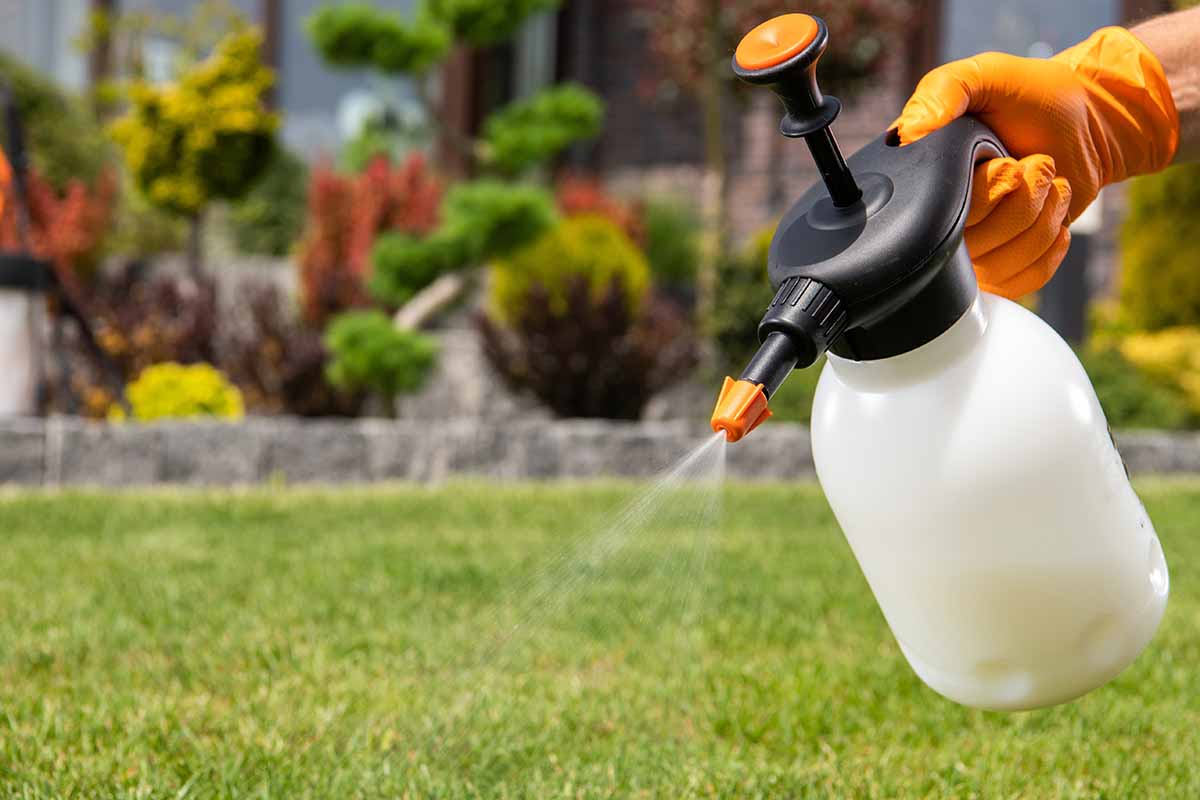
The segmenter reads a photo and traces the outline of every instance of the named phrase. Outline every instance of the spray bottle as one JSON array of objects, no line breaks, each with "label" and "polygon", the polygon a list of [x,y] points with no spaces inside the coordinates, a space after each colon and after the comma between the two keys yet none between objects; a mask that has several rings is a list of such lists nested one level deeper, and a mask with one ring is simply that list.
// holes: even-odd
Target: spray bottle
[{"label": "spray bottle", "polygon": [[761,346],[737,381],[726,378],[711,422],[735,442],[771,416],[767,403],[793,368],[810,366],[828,352],[812,408],[812,449],[819,482],[902,651],[923,682],[953,701],[986,709],[1030,709],[1067,701],[1106,683],[1131,663],[1153,636],[1165,608],[1170,581],[1153,525],[1132,488],[1089,379],[1069,346],[1035,315],[1013,302],[979,291],[962,236],[974,165],[1006,153],[997,136],[969,116],[902,148],[894,134],[885,134],[844,160],[830,129],[841,104],[818,89],[815,70],[829,34],[820,18],[790,13],[762,24],[742,39],[732,63],[740,79],[773,89],[783,102],[782,135],[805,139],[822,177],[784,215],[769,249],[769,277],[776,291],[758,328]]}]

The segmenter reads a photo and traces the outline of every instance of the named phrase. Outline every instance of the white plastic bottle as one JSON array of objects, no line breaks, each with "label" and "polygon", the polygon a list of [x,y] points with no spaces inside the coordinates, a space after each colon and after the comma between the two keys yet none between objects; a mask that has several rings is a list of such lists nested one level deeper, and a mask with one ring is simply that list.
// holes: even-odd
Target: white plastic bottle
[{"label": "white plastic bottle", "polygon": [[813,452],[820,483],[900,647],[917,674],[933,689],[956,702],[987,709],[1029,709],[1065,702],[1107,682],[1129,665],[1152,638],[1165,609],[1169,580],[1162,550],[1149,518],[1131,486],[1091,384],[1071,348],[1034,314],[1007,300],[981,292],[965,315],[938,337],[909,352],[880,360],[853,361],[830,354],[818,385],[812,420]]},{"label": "white plastic bottle", "polygon": [[0,417],[30,415],[36,412],[37,358],[37,328],[40,297],[29,292],[0,288],[0,371],[5,377],[0,382]]},{"label": "white plastic bottle", "polygon": [[991,709],[1027,709],[1063,702],[1104,684],[1132,662],[1153,636],[1165,608],[1169,577],[1156,534],[1128,479],[1089,379],[1068,345],[1034,315],[1012,302],[980,293],[963,236],[977,164],[1007,155],[1003,143],[983,122],[967,114],[911,143],[887,131],[844,160],[829,129],[841,105],[818,89],[815,70],[829,36],[822,20],[791,13],[766,22],[749,33],[733,58],[738,77],[774,91],[784,106],[780,132],[805,139],[823,181],[809,187],[782,216],[768,249],[768,273],[775,292],[758,326],[760,346],[737,379],[726,378],[714,410],[711,427],[737,442],[771,416],[768,405],[792,369],[808,367],[829,351],[812,410],[813,453],[820,482],[895,637],[915,670],[933,689],[960,703]]}]

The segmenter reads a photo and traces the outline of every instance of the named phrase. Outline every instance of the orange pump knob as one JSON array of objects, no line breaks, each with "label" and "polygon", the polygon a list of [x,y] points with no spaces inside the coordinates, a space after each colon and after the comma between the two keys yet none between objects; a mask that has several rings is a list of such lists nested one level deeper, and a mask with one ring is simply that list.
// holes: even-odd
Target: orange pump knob
[{"label": "orange pump knob", "polygon": [[802,13],[791,13],[775,17],[760,24],[744,36],[735,51],[735,60],[740,67],[746,70],[761,70],[778,65],[797,55],[812,43],[818,36],[819,28],[813,17]]}]

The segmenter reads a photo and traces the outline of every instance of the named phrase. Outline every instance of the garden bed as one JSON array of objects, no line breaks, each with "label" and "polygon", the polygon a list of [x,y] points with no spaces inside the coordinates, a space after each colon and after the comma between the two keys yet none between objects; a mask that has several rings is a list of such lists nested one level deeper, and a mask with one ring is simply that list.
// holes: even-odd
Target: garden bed
[{"label": "garden bed", "polygon": [[[237,485],[271,481],[333,483],[392,481],[436,482],[464,475],[508,480],[611,477],[636,478],[655,474],[710,435],[702,424],[683,422],[622,422],[595,420],[484,422],[471,421],[306,420],[297,418],[251,418],[238,422],[179,422],[148,424],[106,424],[66,418],[0,420],[0,483],[49,486],[182,484]],[[729,473],[734,478],[780,480],[812,477],[813,469],[808,429],[800,424],[772,423],[729,450]],[[1200,473],[1200,433],[1141,431],[1118,434],[1117,439],[1129,470],[1134,473]]]}]

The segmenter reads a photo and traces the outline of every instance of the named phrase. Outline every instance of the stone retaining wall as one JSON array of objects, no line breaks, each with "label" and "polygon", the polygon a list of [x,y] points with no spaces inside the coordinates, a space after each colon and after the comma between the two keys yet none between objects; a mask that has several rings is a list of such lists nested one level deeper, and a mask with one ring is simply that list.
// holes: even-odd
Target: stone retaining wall
[{"label": "stone retaining wall", "polygon": [[[411,420],[311,421],[283,418],[261,418],[230,424],[212,422],[108,425],[69,418],[0,420],[0,484],[59,486],[90,485],[112,486],[157,484],[236,485],[268,481],[337,483],[388,480],[429,482],[472,476],[507,480],[649,476],[666,467],[711,434],[701,426],[682,422],[528,421],[493,424],[454,421],[423,424]],[[730,475],[738,479],[802,479],[813,475],[809,433],[804,426],[773,423],[728,450]],[[1131,473],[1200,473],[1200,435],[1139,431],[1117,437]]]}]

